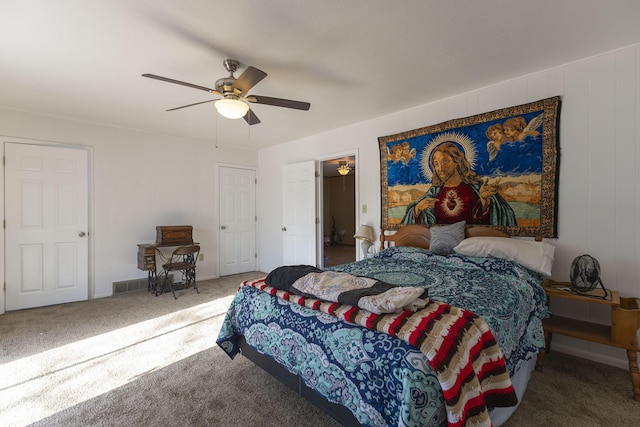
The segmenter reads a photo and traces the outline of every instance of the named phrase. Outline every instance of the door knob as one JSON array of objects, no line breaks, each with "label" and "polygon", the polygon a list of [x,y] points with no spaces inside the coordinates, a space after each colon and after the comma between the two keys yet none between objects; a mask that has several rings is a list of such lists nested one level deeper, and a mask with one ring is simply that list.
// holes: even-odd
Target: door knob
[{"label": "door knob", "polygon": [[78,232],[78,236],[81,237],[83,237],[87,234],[83,231],[79,231],[81,232]]},{"label": "door knob", "polygon": [[284,227],[283,226],[282,231],[287,231],[286,227]]},{"label": "door knob", "polygon": [[223,231],[224,230],[226,229],[226,225],[225,227],[224,225],[220,227]]}]

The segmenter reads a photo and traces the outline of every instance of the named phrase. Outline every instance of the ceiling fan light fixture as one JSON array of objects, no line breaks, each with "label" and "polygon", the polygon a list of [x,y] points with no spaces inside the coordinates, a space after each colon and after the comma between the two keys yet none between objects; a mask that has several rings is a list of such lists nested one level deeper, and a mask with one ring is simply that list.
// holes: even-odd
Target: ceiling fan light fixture
[{"label": "ceiling fan light fixture", "polygon": [[215,106],[218,112],[224,117],[231,119],[236,119],[244,117],[249,110],[249,106],[244,102],[240,100],[231,98],[223,98],[215,102]]}]

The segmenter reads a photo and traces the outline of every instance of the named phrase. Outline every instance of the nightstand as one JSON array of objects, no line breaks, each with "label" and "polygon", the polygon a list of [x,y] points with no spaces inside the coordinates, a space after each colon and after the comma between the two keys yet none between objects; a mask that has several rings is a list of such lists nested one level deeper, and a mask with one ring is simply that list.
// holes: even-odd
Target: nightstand
[{"label": "nightstand", "polygon": [[551,351],[551,340],[554,333],[602,344],[626,349],[627,353],[634,398],[640,401],[640,373],[638,368],[637,353],[640,349],[639,337],[640,333],[640,298],[621,298],[617,291],[610,291],[607,298],[603,300],[604,292],[599,288],[584,294],[599,298],[593,298],[571,292],[571,282],[558,282],[551,280],[545,280],[543,286],[549,302],[553,298],[574,300],[585,303],[610,305],[611,310],[611,326],[584,321],[558,316],[553,316],[543,321],[546,348],[539,354],[535,369],[541,371],[545,354]]}]

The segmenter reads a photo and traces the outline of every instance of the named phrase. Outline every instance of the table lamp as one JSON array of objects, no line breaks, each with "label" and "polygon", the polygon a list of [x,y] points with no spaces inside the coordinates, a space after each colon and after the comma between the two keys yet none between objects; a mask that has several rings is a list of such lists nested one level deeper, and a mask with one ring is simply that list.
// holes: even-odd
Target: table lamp
[{"label": "table lamp", "polygon": [[362,241],[361,246],[363,252],[363,256],[366,257],[369,249],[372,245],[375,238],[373,229],[369,226],[365,225],[361,225],[353,236],[354,238]]}]

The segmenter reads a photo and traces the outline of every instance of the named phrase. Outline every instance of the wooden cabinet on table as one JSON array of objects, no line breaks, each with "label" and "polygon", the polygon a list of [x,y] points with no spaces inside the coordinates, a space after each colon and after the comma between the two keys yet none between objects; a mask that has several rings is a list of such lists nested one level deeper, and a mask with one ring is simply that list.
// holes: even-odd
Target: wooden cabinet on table
[{"label": "wooden cabinet on table", "polygon": [[536,368],[541,371],[545,354],[551,351],[551,341],[553,333],[625,349],[627,353],[634,398],[640,401],[640,373],[638,367],[637,354],[640,350],[640,298],[621,298],[617,291],[608,291],[609,295],[605,298],[604,292],[600,289],[587,292],[583,295],[571,292],[571,282],[556,282],[552,280],[545,280],[543,286],[550,303],[552,298],[558,298],[578,301],[582,303],[601,304],[608,305],[611,310],[611,326],[563,317],[554,315],[543,321],[546,348],[539,355]]}]

